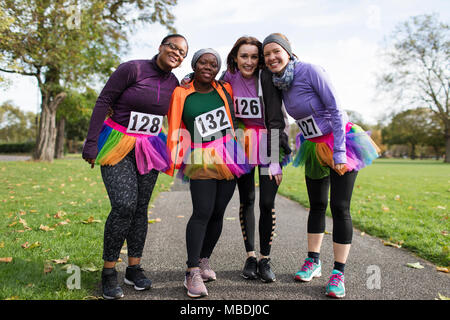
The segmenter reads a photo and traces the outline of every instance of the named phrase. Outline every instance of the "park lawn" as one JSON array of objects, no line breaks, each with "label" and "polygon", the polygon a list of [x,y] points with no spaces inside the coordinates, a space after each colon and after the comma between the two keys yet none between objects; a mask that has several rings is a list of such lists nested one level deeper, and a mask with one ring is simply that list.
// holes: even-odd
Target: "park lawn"
[{"label": "park lawn", "polygon": [[[440,266],[448,267],[450,263],[450,242],[448,234],[450,227],[449,215],[450,209],[450,165],[434,160],[416,160],[378,159],[370,166],[360,171],[356,181],[351,206],[352,219],[354,227],[371,235],[384,239],[386,244],[399,245]],[[309,205],[304,177],[304,169],[289,166],[283,170],[283,181],[279,189],[279,193],[299,203],[308,208]],[[327,231],[331,232],[333,226],[327,226]],[[331,215],[328,207],[327,214]]]},{"label": "park lawn", "polygon": [[[93,169],[77,155],[71,155],[69,159],[55,160],[53,164],[38,162],[4,162],[0,164],[0,258],[12,258],[12,262],[0,262],[0,299],[83,299],[91,297],[99,284],[102,266],[103,231],[105,222],[110,210],[110,206],[98,165]],[[69,289],[66,282],[72,274],[67,272],[67,268],[71,263],[81,268],[81,289]],[[174,178],[161,174],[158,179],[151,202],[159,192],[169,190]]]}]

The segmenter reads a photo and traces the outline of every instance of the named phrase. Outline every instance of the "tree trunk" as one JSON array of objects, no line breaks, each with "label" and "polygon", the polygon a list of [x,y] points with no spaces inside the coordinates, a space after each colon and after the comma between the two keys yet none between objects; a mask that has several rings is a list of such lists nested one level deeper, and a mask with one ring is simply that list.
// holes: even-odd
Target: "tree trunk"
[{"label": "tree trunk", "polygon": [[65,124],[66,120],[65,117],[61,117],[57,124],[56,142],[55,149],[55,159],[61,159],[64,157],[64,153],[65,133]]},{"label": "tree trunk", "polygon": [[444,162],[446,163],[450,163],[450,125],[448,124],[446,124],[445,131],[446,146],[445,157]]},{"label": "tree trunk", "polygon": [[52,162],[54,157],[55,152],[56,130],[56,111],[58,106],[63,100],[66,96],[66,93],[62,92],[56,95],[53,99],[49,99],[41,89],[42,96],[41,113],[37,138],[36,143],[36,148],[34,154],[34,158],[35,160]]}]

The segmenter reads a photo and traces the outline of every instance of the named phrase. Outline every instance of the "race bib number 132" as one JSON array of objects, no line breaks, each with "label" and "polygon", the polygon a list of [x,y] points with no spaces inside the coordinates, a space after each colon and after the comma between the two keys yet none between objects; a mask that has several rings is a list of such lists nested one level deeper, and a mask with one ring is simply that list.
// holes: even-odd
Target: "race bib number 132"
[{"label": "race bib number 132", "polygon": [[148,135],[158,135],[161,130],[163,122],[163,116],[143,113],[131,111],[130,118],[127,130],[127,132],[132,133]]},{"label": "race bib number 132", "polygon": [[231,127],[230,122],[227,115],[226,110],[224,106],[216,109],[202,114],[195,118],[195,123],[197,128],[199,132],[202,137],[206,137],[210,135]]}]

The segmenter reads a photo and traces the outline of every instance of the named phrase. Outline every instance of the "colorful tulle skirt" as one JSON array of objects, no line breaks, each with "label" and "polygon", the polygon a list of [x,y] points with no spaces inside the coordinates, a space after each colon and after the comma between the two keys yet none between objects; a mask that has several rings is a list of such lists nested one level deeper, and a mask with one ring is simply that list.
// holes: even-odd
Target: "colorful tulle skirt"
[{"label": "colorful tulle skirt", "polygon": [[191,179],[195,180],[200,179],[204,179],[231,180],[249,172],[252,168],[245,154],[243,149],[231,135],[228,134],[223,137],[210,142],[200,143],[192,143],[189,151],[185,155],[182,163],[178,171],[177,175],[183,182],[187,182]]},{"label": "colorful tulle skirt", "polygon": [[96,164],[105,166],[108,165],[113,166],[122,160],[134,147],[135,151],[136,164],[139,174],[143,175],[148,173],[153,169],[163,172],[169,169],[171,162],[166,144],[166,136],[161,131],[157,136],[129,133],[126,132],[127,128],[118,124],[110,119],[107,119],[104,123],[98,141],[98,148],[99,152],[96,159]]},{"label": "colorful tulle skirt", "polygon": [[[320,179],[330,174],[330,168],[334,168],[333,153],[334,138],[332,133],[308,140],[304,139],[300,132],[296,138],[296,143],[298,151],[293,162],[293,167],[301,166],[305,166],[305,175],[313,179]],[[373,160],[379,157],[379,148],[366,132],[359,126],[349,122],[346,127],[346,150],[347,162],[344,169],[338,172],[341,175],[348,171],[359,170],[371,164]]]},{"label": "colorful tulle skirt", "polygon": [[[243,130],[243,134],[240,138],[240,141],[244,149],[246,155],[249,161],[250,165],[255,166],[268,167],[271,162],[271,160],[268,155],[267,138],[268,133],[266,128],[261,126],[244,126],[240,122],[239,129]],[[286,155],[284,149],[279,147],[279,157],[278,162],[282,166],[286,166],[291,160],[290,155]]]}]

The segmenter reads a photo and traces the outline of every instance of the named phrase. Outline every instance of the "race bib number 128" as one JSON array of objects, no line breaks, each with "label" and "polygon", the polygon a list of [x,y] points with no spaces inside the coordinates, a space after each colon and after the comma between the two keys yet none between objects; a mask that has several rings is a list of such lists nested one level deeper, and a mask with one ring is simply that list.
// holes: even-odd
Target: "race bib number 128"
[{"label": "race bib number 128", "polygon": [[163,122],[163,116],[143,113],[131,111],[130,118],[127,130],[127,132],[132,133],[148,135],[158,135],[161,130]]}]

